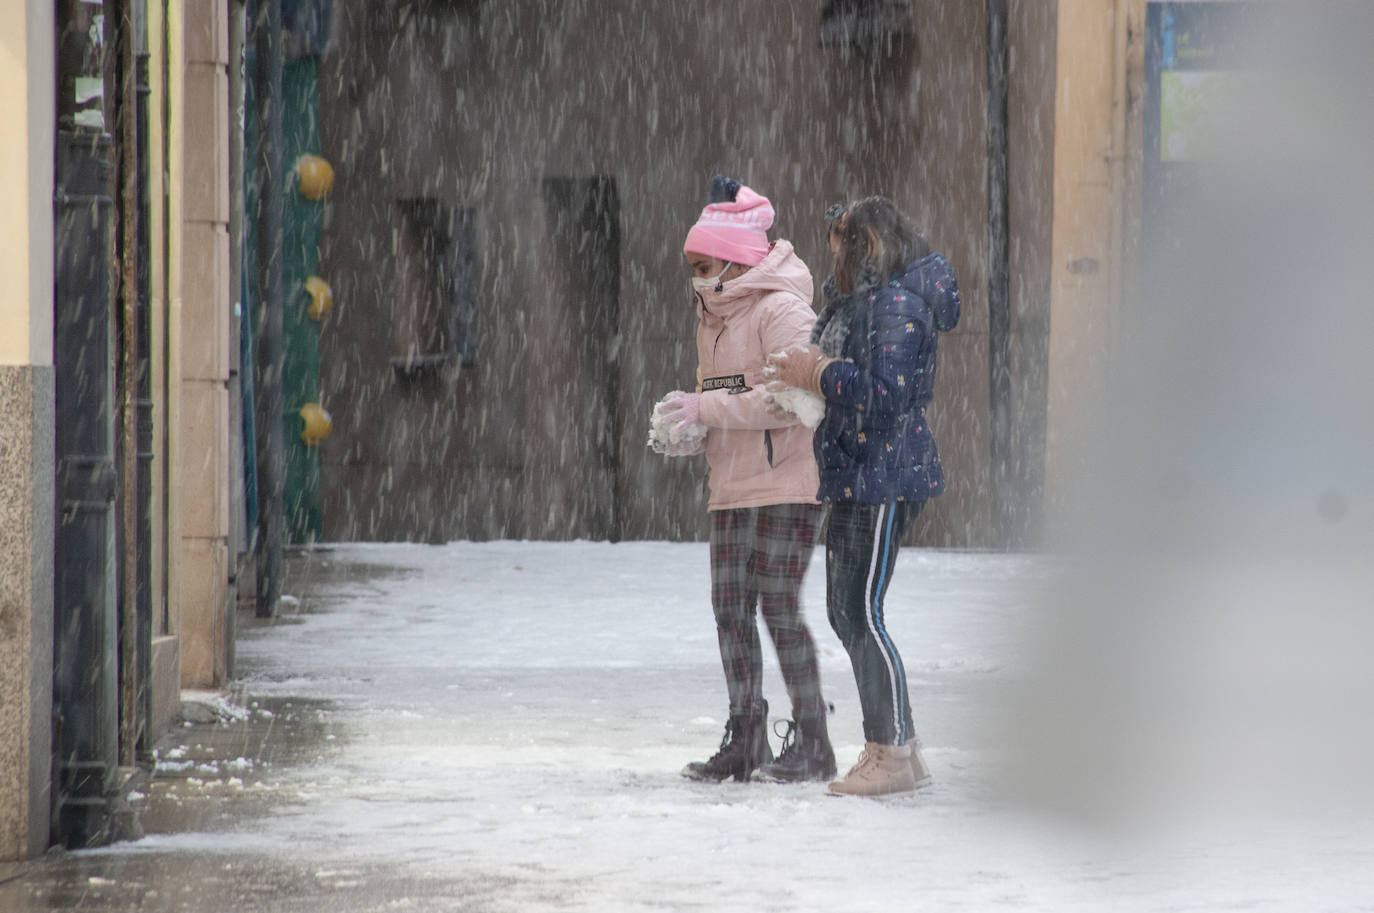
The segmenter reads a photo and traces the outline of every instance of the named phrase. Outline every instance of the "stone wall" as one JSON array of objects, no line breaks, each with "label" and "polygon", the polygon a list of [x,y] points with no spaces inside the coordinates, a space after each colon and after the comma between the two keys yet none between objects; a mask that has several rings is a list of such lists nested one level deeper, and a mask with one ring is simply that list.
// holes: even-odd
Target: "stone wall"
[{"label": "stone wall", "polygon": [[[339,177],[329,201],[321,268],[337,299],[322,332],[322,394],[334,420],[334,435],[321,449],[325,539],[604,538],[605,523],[586,520],[578,506],[579,487],[600,487],[621,506],[613,533],[628,538],[703,538],[706,530],[704,460],[664,460],[644,448],[646,416],[660,394],[694,383],[694,312],[680,245],[717,170],[740,178],[771,198],[779,212],[773,235],[793,241],[819,281],[829,272],[823,214],[828,203],[874,194],[893,196],[955,265],[963,291],[965,319],[942,343],[937,398],[931,413],[951,487],[917,522],[910,540],[934,546],[980,546],[996,542],[989,505],[986,250],[985,25],[981,3],[914,3],[915,34],[890,55],[820,48],[819,5],[715,1],[688,4],[592,3],[403,4],[388,12],[359,0],[340,0],[321,74],[321,136]],[[406,260],[402,201],[420,198],[470,214],[476,248],[475,364],[405,376],[390,364],[407,342],[396,338],[414,304],[398,263]],[[549,193],[550,179],[612,180],[617,204],[619,283],[607,306],[615,310],[614,364],[589,364],[583,329],[603,322],[582,297],[593,264],[555,255],[564,214]],[[1039,125],[1013,133],[1013,204],[1034,220],[1050,194]],[[1037,70],[1022,95],[1053,94],[1053,3],[1013,17],[1014,41],[1024,52],[1048,41],[1050,66]],[[1042,256],[1049,240],[1032,232],[1028,244],[1012,248],[1019,264]],[[558,378],[587,387],[587,373],[596,375],[592,393],[562,394]],[[1041,293],[1043,282],[1017,285],[1018,301]]]},{"label": "stone wall", "polygon": [[54,400],[52,367],[0,366],[0,493],[0,770],[7,772],[0,780],[0,860],[19,859],[39,854],[46,848],[51,754],[52,637],[53,630]]}]

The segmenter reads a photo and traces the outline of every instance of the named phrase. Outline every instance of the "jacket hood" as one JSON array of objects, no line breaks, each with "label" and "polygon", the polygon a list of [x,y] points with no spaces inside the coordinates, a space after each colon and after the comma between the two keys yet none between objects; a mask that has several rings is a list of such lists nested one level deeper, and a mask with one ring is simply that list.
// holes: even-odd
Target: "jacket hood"
[{"label": "jacket hood", "polygon": [[937,329],[942,332],[949,332],[957,325],[961,312],[961,303],[956,278],[950,263],[938,252],[932,252],[922,259],[911,263],[899,281],[903,287],[918,295],[931,307]]},{"label": "jacket hood", "polygon": [[720,293],[709,291],[698,295],[699,308],[703,309],[703,316],[725,317],[757,301],[761,295],[774,292],[786,292],[797,296],[807,303],[811,303],[814,293],[812,274],[787,240],[777,240],[762,261],[737,278],[727,281]]}]

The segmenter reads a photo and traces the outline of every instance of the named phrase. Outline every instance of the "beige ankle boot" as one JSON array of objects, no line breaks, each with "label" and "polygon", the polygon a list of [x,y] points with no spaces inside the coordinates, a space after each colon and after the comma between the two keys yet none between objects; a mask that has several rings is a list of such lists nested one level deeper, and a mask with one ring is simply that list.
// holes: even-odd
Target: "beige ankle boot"
[{"label": "beige ankle boot", "polygon": [[916,753],[911,745],[896,746],[867,742],[857,761],[843,779],[828,784],[832,793],[843,795],[878,796],[912,792],[918,787],[915,766],[918,762],[928,781],[929,773],[925,769],[923,761],[915,761],[912,756]]}]

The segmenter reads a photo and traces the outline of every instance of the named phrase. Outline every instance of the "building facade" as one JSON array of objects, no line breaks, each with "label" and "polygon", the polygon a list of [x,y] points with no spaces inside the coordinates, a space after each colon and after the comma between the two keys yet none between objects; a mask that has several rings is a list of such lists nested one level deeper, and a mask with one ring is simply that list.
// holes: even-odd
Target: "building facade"
[{"label": "building facade", "polygon": [[4,37],[0,105],[8,123],[25,125],[0,140],[0,179],[8,190],[0,221],[4,290],[0,295],[0,421],[6,565],[0,578],[4,662],[0,677],[0,757],[11,772],[0,789],[0,859],[25,858],[56,844],[89,845],[118,834],[110,803],[179,710],[181,688],[218,688],[231,676],[236,560],[230,516],[230,339],[228,34],[231,18],[227,0],[52,3],[18,0],[0,6]]},{"label": "building facade", "polygon": [[[285,472],[293,538],[339,540],[496,538],[703,538],[706,470],[701,461],[665,461],[644,447],[646,416],[660,394],[693,384],[695,316],[679,249],[712,174],[725,171],[768,194],[778,209],[775,235],[793,241],[819,281],[828,269],[823,214],[827,204],[875,193],[892,196],[957,268],[965,319],[942,343],[937,399],[930,414],[952,484],[910,533],[913,542],[940,547],[1032,545],[1073,480],[1076,422],[1109,371],[1116,321],[1140,244],[1146,6],[1145,0],[931,0],[798,4],[415,0],[399,4],[299,2],[281,4],[287,23],[287,159],[278,178],[305,197],[304,151],[333,163],[335,186],[285,231],[285,293],[288,391],[276,431],[303,443]],[[266,432],[252,385],[282,380],[258,368],[265,309],[254,297],[255,218],[249,25],[259,10],[237,0],[9,1],[0,6],[0,116],[26,128],[0,136],[0,249],[0,510],[0,761],[19,774],[0,785],[0,858],[32,857],[56,841],[80,845],[110,836],[101,810],[176,712],[181,687],[219,687],[233,675],[234,615],[261,527],[258,471]]]},{"label": "building facade", "polygon": [[704,460],[664,460],[644,447],[647,416],[659,395],[694,384],[693,307],[680,247],[714,172],[736,176],[770,197],[778,213],[773,235],[791,240],[820,282],[829,270],[823,214],[829,204],[876,193],[893,197],[955,266],[965,302],[964,319],[941,343],[939,391],[930,415],[951,484],[917,522],[911,541],[940,546],[990,546],[1021,539],[1034,522],[1042,472],[1050,298],[1056,3],[1046,0],[1003,5],[1010,61],[1009,150],[1010,296],[1001,298],[1002,409],[1017,419],[993,473],[993,344],[989,297],[988,11],[982,3],[756,4],[720,2],[664,6],[627,2],[412,3],[393,10],[348,0],[334,3],[331,43],[321,62],[321,144],[341,167],[322,241],[322,266],[338,303],[321,331],[321,394],[334,420],[335,436],[320,449],[325,539],[590,538],[703,538],[706,530]]}]

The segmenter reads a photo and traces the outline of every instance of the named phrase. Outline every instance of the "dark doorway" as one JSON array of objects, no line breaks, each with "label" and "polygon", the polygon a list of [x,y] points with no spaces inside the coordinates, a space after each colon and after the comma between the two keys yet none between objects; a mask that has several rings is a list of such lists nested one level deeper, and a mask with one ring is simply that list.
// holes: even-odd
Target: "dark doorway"
[{"label": "dark doorway", "polygon": [[117,767],[115,513],[117,482],[114,441],[113,331],[109,257],[113,214],[111,137],[102,133],[59,130],[56,167],[54,356],[56,383],[57,523],[55,540],[53,742],[53,841],[69,846],[83,846],[99,841]]},{"label": "dark doorway", "polygon": [[534,318],[529,338],[531,366],[527,391],[527,535],[539,539],[578,538],[619,541],[622,523],[619,491],[621,426],[619,405],[620,257],[620,208],[615,178],[602,176],[545,179],[541,186],[547,229],[547,298]]}]

